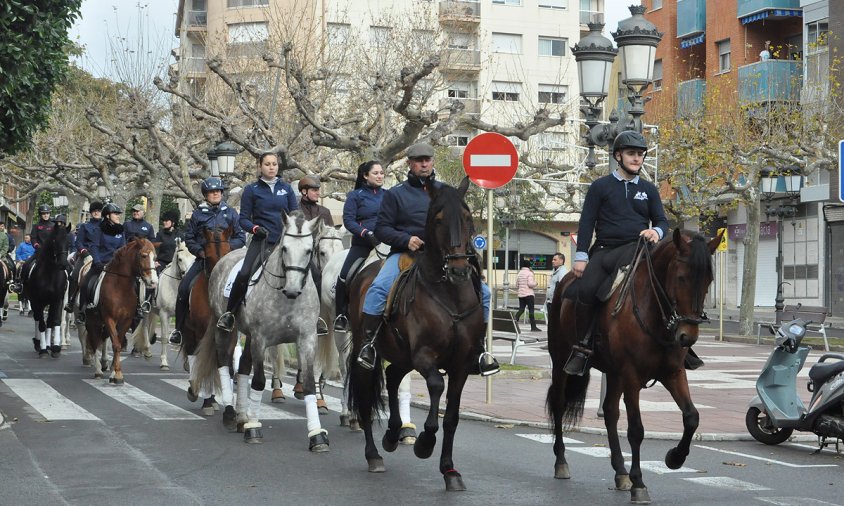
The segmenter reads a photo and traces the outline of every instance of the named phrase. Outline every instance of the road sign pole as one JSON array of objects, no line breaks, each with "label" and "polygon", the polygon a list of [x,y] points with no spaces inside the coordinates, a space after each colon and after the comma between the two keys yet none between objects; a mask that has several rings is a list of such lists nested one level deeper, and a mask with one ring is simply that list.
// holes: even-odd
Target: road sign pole
[{"label": "road sign pole", "polygon": [[[487,210],[487,236],[488,240],[487,251],[487,260],[486,279],[488,284],[492,283],[493,253],[494,248],[492,247],[493,233],[493,192],[490,188],[486,190],[488,203]],[[490,313],[485,316],[488,316],[486,334],[486,351],[492,353],[493,340],[492,337],[492,323],[491,306]],[[492,376],[486,376],[486,404],[492,404]],[[491,291],[494,286],[490,286]]]}]

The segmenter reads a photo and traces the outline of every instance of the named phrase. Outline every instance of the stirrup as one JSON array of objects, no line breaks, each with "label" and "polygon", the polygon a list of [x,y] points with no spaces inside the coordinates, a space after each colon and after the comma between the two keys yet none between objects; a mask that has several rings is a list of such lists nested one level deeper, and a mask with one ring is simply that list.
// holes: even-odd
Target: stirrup
[{"label": "stirrup", "polygon": [[341,332],[348,332],[348,321],[347,317],[343,314],[339,314],[335,319],[333,325],[334,331]]},{"label": "stirrup", "polygon": [[152,306],[149,300],[145,300],[140,306],[140,310],[145,314],[149,313],[152,307]]},{"label": "stirrup", "polygon": [[[500,371],[500,367],[497,361],[494,356],[490,353],[485,351],[479,355],[478,363],[478,367],[480,375],[484,377],[489,376],[496,374]],[[492,360],[488,363],[486,363],[484,357],[488,357]]]},{"label": "stirrup", "polygon": [[234,328],[235,318],[232,312],[227,311],[221,315],[216,324],[216,327],[226,332],[232,332]]},{"label": "stirrup", "polygon": [[168,340],[170,344],[175,345],[181,345],[182,341],[182,336],[181,332],[177,329],[174,329],[169,336]]},{"label": "stirrup", "polygon": [[358,364],[365,370],[373,370],[375,366],[376,351],[374,347],[374,341],[369,341],[362,347],[358,355],[357,360]]},{"label": "stirrup", "polygon": [[564,372],[569,375],[574,376],[582,376],[588,368],[588,360],[591,350],[588,350],[579,346],[574,346],[569,357],[564,366]]},{"label": "stirrup", "polygon": [[317,336],[321,336],[326,335],[329,333],[327,324],[326,324],[325,320],[320,317],[317,319],[316,332]]}]

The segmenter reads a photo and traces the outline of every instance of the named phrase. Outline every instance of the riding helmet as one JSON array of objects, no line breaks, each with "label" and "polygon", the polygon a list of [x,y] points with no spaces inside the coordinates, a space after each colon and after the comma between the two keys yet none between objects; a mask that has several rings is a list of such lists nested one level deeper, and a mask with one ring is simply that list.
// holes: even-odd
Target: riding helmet
[{"label": "riding helmet", "polygon": [[67,221],[66,217],[64,214],[60,214],[56,216],[52,219],[53,224],[54,223],[65,223],[66,225]]},{"label": "riding helmet", "polygon": [[226,187],[222,179],[218,177],[209,177],[202,182],[201,187],[201,191],[204,197],[209,191],[213,191],[218,190],[222,191],[226,189]]},{"label": "riding helmet", "polygon": [[620,132],[613,143],[613,153],[614,153],[627,148],[639,149],[647,151],[648,147],[647,143],[641,133],[631,130]]},{"label": "riding helmet", "polygon": [[298,184],[298,188],[300,192],[304,190],[311,189],[319,189],[321,185],[318,176],[306,175],[300,179]]},{"label": "riding helmet", "polygon": [[102,215],[105,217],[113,213],[122,214],[122,209],[116,204],[112,203],[108,203],[103,207],[102,211]]},{"label": "riding helmet", "polygon": [[89,204],[89,212],[102,211],[102,210],[104,206],[103,202],[95,201]]},{"label": "riding helmet", "polygon": [[168,210],[161,214],[161,221],[170,221],[174,223],[178,222],[179,218],[179,212],[176,210]]},{"label": "riding helmet", "polygon": [[39,206],[38,211],[39,214],[48,213],[52,212],[51,211],[51,207],[47,204],[43,204]]}]

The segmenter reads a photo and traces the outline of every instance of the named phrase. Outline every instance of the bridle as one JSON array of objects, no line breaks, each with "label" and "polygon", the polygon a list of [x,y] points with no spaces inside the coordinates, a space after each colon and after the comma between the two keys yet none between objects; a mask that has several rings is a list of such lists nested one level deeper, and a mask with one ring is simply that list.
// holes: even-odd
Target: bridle
[{"label": "bridle", "polygon": [[278,244],[280,248],[279,255],[281,259],[282,273],[278,274],[271,272],[268,267],[266,260],[263,266],[264,272],[274,278],[279,279],[281,283],[277,288],[268,282],[269,286],[274,289],[280,290],[285,287],[287,275],[288,272],[299,272],[303,273],[302,281],[300,290],[305,288],[310,270],[310,265],[313,260],[314,252],[314,248],[312,248],[307,260],[303,267],[295,265],[286,265],[284,261],[284,256],[282,248],[284,237],[290,236],[298,238],[313,237],[312,233],[300,234],[296,234],[285,232]]},{"label": "bridle", "polygon": [[181,281],[186,273],[181,267],[178,257],[179,253],[179,249],[177,248],[173,261],[170,263],[174,263],[175,265],[176,276],[171,275],[166,273],[167,269],[162,270],[161,275],[162,276]]},{"label": "bridle", "polygon": [[[316,249],[318,249],[320,241],[329,240],[334,240],[342,242],[342,238],[333,236],[319,236],[316,242]],[[316,262],[317,266],[321,271],[323,267],[321,256],[317,256]]]}]

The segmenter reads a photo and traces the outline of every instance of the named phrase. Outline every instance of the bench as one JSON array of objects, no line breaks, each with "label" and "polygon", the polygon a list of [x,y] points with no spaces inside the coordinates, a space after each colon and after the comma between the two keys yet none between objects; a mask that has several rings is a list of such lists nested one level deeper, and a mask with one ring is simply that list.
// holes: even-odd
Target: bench
[{"label": "bench", "polygon": [[526,344],[532,344],[541,341],[531,337],[527,343],[522,337],[518,322],[516,320],[512,311],[504,309],[493,309],[492,313],[493,339],[501,339],[511,341],[511,350],[510,365],[514,364],[517,351],[520,346]]},{"label": "bench", "polygon": [[761,343],[761,328],[765,327],[773,333],[779,327],[783,324],[795,319],[802,319],[811,323],[807,325],[807,332],[816,332],[823,336],[825,351],[829,351],[829,346],[826,331],[827,325],[825,321],[829,311],[826,307],[820,306],[806,306],[799,303],[795,305],[785,305],[782,312],[776,312],[776,322],[757,322],[757,344]]}]

